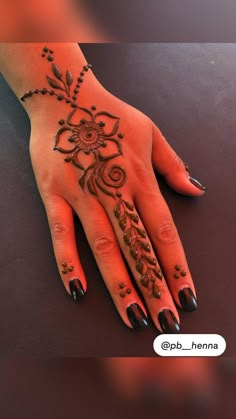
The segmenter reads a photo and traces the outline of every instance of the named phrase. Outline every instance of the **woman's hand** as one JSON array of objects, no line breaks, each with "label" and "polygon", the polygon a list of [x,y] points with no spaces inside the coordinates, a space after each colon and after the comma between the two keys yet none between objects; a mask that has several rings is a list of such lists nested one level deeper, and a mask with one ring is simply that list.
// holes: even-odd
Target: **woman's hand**
[{"label": "woman's hand", "polygon": [[[147,326],[147,309],[155,325],[161,332],[174,333],[179,331],[179,318],[176,305],[187,311],[194,311],[197,306],[195,290],[182,245],[168,207],[161,193],[155,176],[154,169],[164,176],[168,184],[177,192],[193,196],[203,195],[206,188],[189,176],[187,168],[167,142],[159,130],[148,117],[115,97],[103,88],[93,74],[78,46],[74,44],[55,44],[48,47],[38,44],[2,44],[0,48],[0,66],[4,76],[22,102],[30,117],[31,125],[30,153],[38,187],[47,212],[58,269],[67,292],[78,302],[87,292],[87,283],[76,246],[73,216],[74,211],[80,219],[104,280],[120,315],[127,326],[137,329]],[[132,274],[131,278],[123,258],[124,257]]]},{"label": "woman's hand", "polygon": [[[196,294],[191,275],[177,230],[167,205],[160,191],[154,172],[154,167],[175,191],[188,195],[199,196],[204,193],[204,188],[199,184],[190,182],[189,175],[184,164],[167,142],[159,130],[148,117],[110,94],[99,85],[93,87],[93,83],[86,85],[87,68],[82,72],[80,85],[75,89],[84,93],[71,106],[66,90],[61,97],[54,83],[48,79],[49,84],[44,92],[33,92],[21,98],[25,102],[30,101],[45,102],[45,110],[32,123],[30,150],[32,162],[39,190],[45,206],[50,228],[58,270],[67,292],[78,302],[87,292],[87,281],[78,254],[75,238],[73,211],[79,217],[103,278],[120,315],[127,326],[137,329],[148,326],[146,306],[155,325],[161,332],[174,333],[179,331],[179,317],[176,304],[188,312],[197,309]],[[122,258],[125,258],[132,273],[132,279]],[[55,68],[50,77],[58,80]],[[66,79],[60,79],[66,86]]]}]

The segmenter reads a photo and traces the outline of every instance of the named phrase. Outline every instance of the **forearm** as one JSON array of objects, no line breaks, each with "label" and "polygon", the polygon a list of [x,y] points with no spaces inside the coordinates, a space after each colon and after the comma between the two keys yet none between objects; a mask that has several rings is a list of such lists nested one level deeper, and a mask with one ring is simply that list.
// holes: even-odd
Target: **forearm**
[{"label": "forearm", "polygon": [[[81,71],[87,63],[86,59],[78,45],[74,43],[64,44],[50,44],[48,47],[53,53],[43,51],[45,44],[35,43],[18,43],[12,44],[8,44],[0,44],[0,70],[8,83],[19,99],[26,91],[45,88],[50,89],[46,76],[53,77],[51,68],[53,63],[59,67],[64,77],[68,69],[73,74],[72,95]],[[52,104],[51,99],[48,95],[47,100],[41,101],[38,97],[34,97],[34,100],[22,101],[21,102],[31,119],[36,118],[39,112],[52,112]],[[89,94],[92,89],[101,88],[100,84],[95,77],[91,69],[85,73],[85,75],[81,84],[79,93],[81,98]],[[59,91],[57,93],[64,93]]]}]

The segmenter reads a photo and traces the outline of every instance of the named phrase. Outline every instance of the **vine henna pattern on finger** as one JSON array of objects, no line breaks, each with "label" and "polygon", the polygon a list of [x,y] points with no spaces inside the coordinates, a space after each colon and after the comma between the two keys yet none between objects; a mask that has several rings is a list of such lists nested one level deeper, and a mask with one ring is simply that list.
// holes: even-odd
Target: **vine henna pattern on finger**
[{"label": "vine henna pattern on finger", "polygon": [[[151,254],[151,247],[146,238],[146,231],[139,224],[139,217],[134,208],[133,204],[123,199],[120,189],[125,183],[127,178],[124,167],[110,163],[117,157],[123,155],[122,146],[123,133],[119,132],[120,118],[105,111],[97,111],[95,104],[88,109],[79,105],[77,99],[85,75],[92,66],[88,64],[84,66],[75,82],[71,72],[67,70],[65,75],[54,62],[54,51],[44,46],[41,56],[51,62],[51,69],[52,75],[46,75],[47,82],[51,89],[46,87],[29,90],[20,98],[23,102],[34,95],[50,95],[59,101],[63,101],[72,108],[66,118],[58,120],[59,128],[55,136],[54,150],[65,155],[64,159],[65,163],[71,163],[82,172],[78,182],[83,191],[87,190],[94,196],[98,197],[101,192],[115,199],[114,214],[122,231],[125,244],[129,247],[130,255],[134,259],[136,268],[140,275],[140,283],[147,291],[150,296],[160,299],[161,295],[161,283],[163,276],[155,258]],[[91,157],[90,163],[85,167],[81,160],[83,153]],[[114,122],[113,128],[107,131],[105,122],[101,119],[108,119]],[[78,123],[72,122],[77,112],[84,114]],[[112,154],[103,154],[102,150],[112,144]]]}]

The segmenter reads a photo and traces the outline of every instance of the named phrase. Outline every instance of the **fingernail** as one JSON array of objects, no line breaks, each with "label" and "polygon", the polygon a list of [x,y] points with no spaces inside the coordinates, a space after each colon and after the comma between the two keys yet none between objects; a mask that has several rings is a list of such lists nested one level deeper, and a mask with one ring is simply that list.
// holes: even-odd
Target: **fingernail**
[{"label": "fingernail", "polygon": [[82,285],[81,281],[78,279],[74,279],[69,282],[69,286],[71,294],[72,297],[74,301],[77,301],[80,300],[83,296],[84,298],[85,292]]},{"label": "fingernail", "polygon": [[142,329],[148,326],[148,323],[146,315],[144,313],[139,305],[135,303],[132,303],[127,309],[127,314],[133,328],[137,330],[138,329]]},{"label": "fingernail", "polygon": [[181,305],[184,310],[185,311],[189,312],[193,311],[197,309],[197,301],[191,289],[192,288],[186,287],[179,292],[179,298]]},{"label": "fingernail", "polygon": [[205,191],[207,188],[204,186],[197,180],[190,176],[189,177],[189,181],[195,186],[199,189]]},{"label": "fingernail", "polygon": [[164,309],[163,311],[159,313],[158,318],[160,325],[162,329],[163,333],[168,333],[170,334],[174,333],[178,333],[180,329],[179,323],[178,322],[171,310],[167,309]]}]

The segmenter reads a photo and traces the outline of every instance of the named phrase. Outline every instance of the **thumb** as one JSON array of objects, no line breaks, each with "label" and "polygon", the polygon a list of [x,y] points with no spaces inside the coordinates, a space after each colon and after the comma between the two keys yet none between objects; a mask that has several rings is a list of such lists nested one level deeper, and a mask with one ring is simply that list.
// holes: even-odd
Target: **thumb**
[{"label": "thumb", "polygon": [[153,137],[152,158],[152,162],[154,167],[165,179],[169,186],[177,192],[185,195],[194,196],[200,196],[204,194],[207,188],[204,186],[197,180],[190,175],[188,165],[183,162],[173,149],[168,143],[157,126],[153,123]]}]

